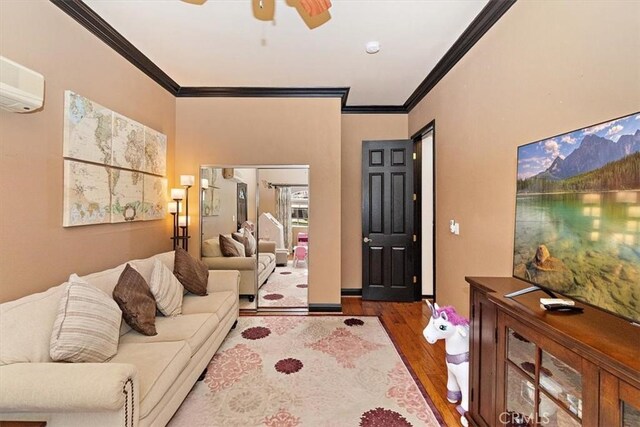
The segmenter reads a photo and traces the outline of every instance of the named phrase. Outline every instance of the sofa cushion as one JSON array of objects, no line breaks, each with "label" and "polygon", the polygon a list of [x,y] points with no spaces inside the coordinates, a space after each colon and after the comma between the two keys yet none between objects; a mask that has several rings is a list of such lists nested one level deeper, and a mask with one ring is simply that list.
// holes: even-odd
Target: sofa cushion
[{"label": "sofa cushion", "polygon": [[117,350],[122,313],[115,301],[104,292],[80,279],[77,275],[73,274],[70,278],[65,291],[59,302],[58,314],[54,323],[50,344],[50,357],[55,361],[78,362],[105,362],[116,354]]},{"label": "sofa cushion", "polygon": [[[157,336],[147,336],[140,334],[135,331],[130,332],[121,337],[120,343],[142,343],[161,342],[186,341],[189,346],[191,351],[191,355],[195,354],[217,327],[219,322],[217,317],[210,313],[182,315],[172,317],[157,317],[156,322]],[[202,299],[208,297],[197,297],[193,296],[192,298]]]},{"label": "sofa cushion", "polygon": [[94,273],[79,277],[93,286],[94,286],[100,289],[109,295],[111,295],[126,264],[123,264],[116,267],[99,272]]},{"label": "sofa cushion", "polygon": [[205,297],[185,296],[182,309],[184,314],[207,313],[215,313],[219,319],[221,319],[228,314],[236,302],[237,294],[230,291],[222,291],[218,292],[212,292]]},{"label": "sofa cushion", "polygon": [[169,269],[169,270],[173,271],[174,267],[174,262],[175,252],[173,251],[168,251],[170,252],[166,252],[158,254],[152,257],[153,260],[158,259],[164,263]]},{"label": "sofa cushion", "polygon": [[166,316],[173,316],[181,314],[181,309],[184,289],[172,272],[159,258],[154,259],[154,266],[149,283],[149,287],[155,299],[159,311]]},{"label": "sofa cushion", "polygon": [[137,343],[120,343],[118,350],[118,354],[107,363],[124,363],[133,364],[138,369],[140,408],[139,414],[141,419],[147,416],[155,407],[175,382],[190,360],[191,356],[190,348],[185,341],[171,341],[173,342]]},{"label": "sofa cushion", "polygon": [[156,303],[153,295],[150,290],[148,285],[144,279],[134,268],[127,264],[120,277],[116,286],[113,291],[113,297],[122,311],[124,319],[133,329],[146,335],[156,335],[155,325]]},{"label": "sofa cushion", "polygon": [[0,304],[0,365],[16,363],[41,362],[51,362],[50,353],[50,340],[54,322],[58,312],[58,305],[66,287],[66,283],[40,293],[32,294],[14,301]]},{"label": "sofa cushion", "polygon": [[209,276],[208,267],[202,261],[194,258],[186,251],[178,247],[175,252],[174,273],[176,277],[184,287],[188,291],[194,294],[202,296],[207,295],[208,274]]},{"label": "sofa cushion", "polygon": [[244,257],[245,249],[242,243],[238,242],[231,237],[220,234],[219,237],[219,241],[220,249],[224,257]]},{"label": "sofa cushion", "polygon": [[209,239],[203,241],[202,246],[202,257],[223,257],[222,253],[220,249],[219,238]]},{"label": "sofa cushion", "polygon": [[270,253],[260,253],[258,257],[259,270],[265,269],[275,263],[275,255]]}]

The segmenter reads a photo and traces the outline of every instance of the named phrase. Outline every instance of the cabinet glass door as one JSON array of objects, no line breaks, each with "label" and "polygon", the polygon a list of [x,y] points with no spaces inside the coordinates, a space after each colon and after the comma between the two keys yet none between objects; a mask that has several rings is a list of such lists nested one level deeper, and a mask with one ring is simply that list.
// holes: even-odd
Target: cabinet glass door
[{"label": "cabinet glass door", "polygon": [[500,416],[500,422],[506,425],[521,426],[533,426],[535,422],[535,385],[525,377],[520,370],[508,363],[507,368],[506,412]]},{"label": "cabinet glass door", "polygon": [[626,402],[623,402],[623,427],[635,427],[640,426],[640,409],[637,408]]},{"label": "cabinet glass door", "polygon": [[525,337],[512,329],[508,328],[507,331],[507,359],[520,368],[533,379],[535,376],[536,345]]},{"label": "cabinet glass door", "polygon": [[582,419],[582,383],[581,374],[564,362],[543,350],[542,352],[540,375],[540,386],[563,406],[578,418]]},{"label": "cabinet glass door", "polygon": [[[544,341],[533,331],[525,327],[520,327],[509,319],[505,326],[505,364],[504,379],[506,386],[505,390],[504,409],[507,425],[524,426],[537,424],[552,427],[577,427],[582,425],[583,405],[583,359],[577,354],[559,346],[549,340]],[[588,421],[585,425],[590,425]]]},{"label": "cabinet glass door", "polygon": [[558,404],[543,393],[540,393],[539,418],[539,424],[550,427],[576,427],[581,426],[581,423],[577,417],[573,416],[563,409]]}]

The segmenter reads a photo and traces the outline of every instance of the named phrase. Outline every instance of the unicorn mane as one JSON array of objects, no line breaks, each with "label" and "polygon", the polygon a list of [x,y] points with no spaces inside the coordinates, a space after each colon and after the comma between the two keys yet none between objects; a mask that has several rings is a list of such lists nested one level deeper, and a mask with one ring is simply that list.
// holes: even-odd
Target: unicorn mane
[{"label": "unicorn mane", "polygon": [[441,307],[433,312],[432,317],[436,318],[440,316],[440,313],[445,312],[448,320],[452,325],[456,326],[460,325],[468,327],[469,323],[468,319],[458,314],[453,306],[444,306],[446,307]]}]

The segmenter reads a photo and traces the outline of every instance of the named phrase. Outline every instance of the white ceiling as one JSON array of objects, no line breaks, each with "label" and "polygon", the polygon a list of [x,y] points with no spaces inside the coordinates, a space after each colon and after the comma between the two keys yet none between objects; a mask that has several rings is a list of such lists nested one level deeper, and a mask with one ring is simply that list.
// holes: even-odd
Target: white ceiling
[{"label": "white ceiling", "polygon": [[[286,0],[277,0],[274,22],[259,21],[252,16],[251,0],[209,0],[200,6],[176,0],[84,0],[87,4],[180,85],[187,86],[351,87],[347,105],[402,105],[485,5],[488,0],[334,0],[330,11],[332,18],[325,24],[313,30],[309,29],[293,7],[288,6]],[[365,54],[365,43],[372,40],[380,41],[382,49],[377,55]]]}]

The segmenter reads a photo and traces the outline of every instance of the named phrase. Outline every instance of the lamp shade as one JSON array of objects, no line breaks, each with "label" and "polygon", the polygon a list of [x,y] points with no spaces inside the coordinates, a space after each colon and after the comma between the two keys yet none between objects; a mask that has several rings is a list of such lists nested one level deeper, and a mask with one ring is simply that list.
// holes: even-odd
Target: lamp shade
[{"label": "lamp shade", "polygon": [[208,189],[209,187],[209,183],[208,179],[204,178],[205,179],[201,179],[201,188],[204,189]]},{"label": "lamp shade", "polygon": [[171,199],[176,200],[180,200],[184,199],[185,195],[185,190],[183,189],[178,188],[175,188],[171,189]]},{"label": "lamp shade", "polygon": [[[174,214],[178,213],[178,203],[174,201],[168,203],[168,212],[172,214]],[[182,212],[182,205],[180,205],[180,212]]]},{"label": "lamp shade", "polygon": [[188,223],[190,226],[190,216],[179,216],[178,221],[178,225],[181,227],[185,227]]},{"label": "lamp shade", "polygon": [[180,185],[185,186],[193,186],[195,182],[195,177],[192,175],[181,175],[180,178]]}]

